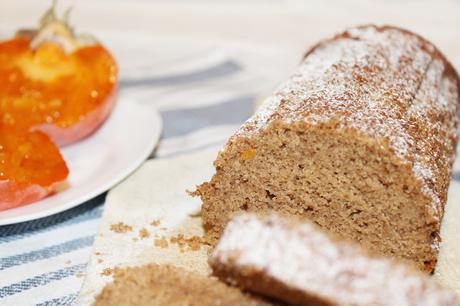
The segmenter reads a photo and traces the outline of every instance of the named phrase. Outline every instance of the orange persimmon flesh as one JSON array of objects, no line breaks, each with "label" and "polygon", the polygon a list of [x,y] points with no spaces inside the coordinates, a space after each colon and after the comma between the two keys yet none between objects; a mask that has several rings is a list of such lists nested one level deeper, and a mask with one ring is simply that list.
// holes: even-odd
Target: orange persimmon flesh
[{"label": "orange persimmon flesh", "polygon": [[81,47],[70,53],[66,53],[58,44],[45,42],[33,50],[30,46],[30,38],[18,37],[0,43],[0,211],[24,205],[41,199],[54,192],[57,186],[67,178],[69,171],[56,145],[64,145],[72,143],[89,135],[97,129],[109,115],[115,101],[114,97],[117,84],[117,66],[112,56],[103,46],[96,44]]},{"label": "orange persimmon flesh", "polygon": [[36,201],[52,193],[59,182],[63,182],[67,177],[69,172],[65,162],[60,154],[59,150],[46,134],[38,131],[34,132],[22,131],[0,125],[0,211],[16,207]]},{"label": "orange persimmon flesh", "polygon": [[117,84],[117,65],[110,53],[102,46],[98,44],[81,47],[68,54],[57,44],[49,42],[44,42],[35,49],[31,49],[29,39],[24,37],[19,37],[0,43],[0,123],[18,130],[40,130],[44,132],[58,145],[64,145],[72,143],[87,136],[96,130],[109,114],[115,101],[114,96]]}]

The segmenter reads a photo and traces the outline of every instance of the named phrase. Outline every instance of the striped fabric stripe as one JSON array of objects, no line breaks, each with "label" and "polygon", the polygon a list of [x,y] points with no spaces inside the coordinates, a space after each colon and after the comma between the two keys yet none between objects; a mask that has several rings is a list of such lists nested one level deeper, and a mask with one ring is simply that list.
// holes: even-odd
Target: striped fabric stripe
[{"label": "striped fabric stripe", "polygon": [[52,299],[47,301],[36,304],[36,306],[56,306],[73,305],[76,300],[78,296],[78,294],[77,293],[73,293],[68,295],[57,298]]},{"label": "striped fabric stripe", "polygon": [[51,282],[60,280],[64,278],[75,274],[75,273],[84,271],[86,264],[80,264],[72,266],[54,271],[38,275],[24,280],[20,282],[16,283],[0,288],[0,298],[20,293],[25,290],[36,287],[45,285]]},{"label": "striped fabric stripe", "polygon": [[0,258],[0,271],[17,265],[24,264],[30,262],[52,257],[57,256],[64,253],[70,252],[83,247],[92,245],[95,236],[85,236],[85,237],[73,239],[64,243],[59,244],[48,247],[34,251],[30,252],[2,258]]},{"label": "striped fabric stripe", "polygon": [[23,238],[35,235],[41,232],[52,231],[52,230],[62,226],[67,226],[87,220],[98,218],[102,215],[102,205],[104,202],[106,194],[105,193],[81,205],[61,213],[33,221],[10,225],[0,227],[0,249],[2,243],[4,243]]},{"label": "striped fabric stripe", "polygon": [[185,154],[189,154],[207,149],[215,147],[215,148],[219,148],[223,146],[224,142],[224,140],[220,140],[213,142],[209,142],[200,146],[171,153],[160,156],[155,156],[160,159],[163,158],[170,158]]},{"label": "striped fabric stripe", "polygon": [[254,96],[243,96],[230,99],[232,100],[222,101],[220,104],[200,107],[196,108],[186,108],[175,110],[160,112],[163,119],[163,139],[182,136],[209,126],[213,126],[227,124],[233,124],[240,123],[248,118],[252,114],[253,110],[252,101],[254,101]]},{"label": "striped fabric stripe", "polygon": [[125,88],[140,86],[147,86],[152,87],[159,86],[178,85],[186,83],[204,81],[209,79],[213,79],[229,75],[238,72],[242,69],[239,64],[231,60],[229,60],[222,63],[218,63],[217,65],[201,70],[193,71],[192,72],[175,75],[157,77],[133,79],[122,79],[120,82],[120,87]]},{"label": "striped fabric stripe", "polygon": [[216,146],[220,147],[225,143],[227,139],[241,124],[235,124],[233,125],[221,125],[203,128],[183,136],[166,139],[163,140],[161,145],[155,153],[155,158],[161,158],[168,157],[195,152],[201,149],[205,149]]}]

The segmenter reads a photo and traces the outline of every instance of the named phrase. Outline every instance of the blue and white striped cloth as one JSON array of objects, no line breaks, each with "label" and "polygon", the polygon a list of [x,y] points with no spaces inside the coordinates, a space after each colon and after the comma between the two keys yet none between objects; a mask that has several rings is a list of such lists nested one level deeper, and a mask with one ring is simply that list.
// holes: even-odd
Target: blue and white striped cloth
[{"label": "blue and white striped cloth", "polygon": [[[221,146],[229,134],[253,113],[253,101],[263,82],[260,78],[246,71],[236,59],[227,56],[213,46],[186,46],[175,43],[142,44],[125,46],[120,37],[107,44],[115,53],[121,66],[120,90],[125,94],[159,109],[164,122],[163,135],[158,147],[152,154],[152,158],[160,158],[184,154],[212,146]],[[59,214],[34,221],[0,227],[0,305],[72,305],[75,301],[81,285],[93,242],[104,205],[105,193],[77,207]]]}]

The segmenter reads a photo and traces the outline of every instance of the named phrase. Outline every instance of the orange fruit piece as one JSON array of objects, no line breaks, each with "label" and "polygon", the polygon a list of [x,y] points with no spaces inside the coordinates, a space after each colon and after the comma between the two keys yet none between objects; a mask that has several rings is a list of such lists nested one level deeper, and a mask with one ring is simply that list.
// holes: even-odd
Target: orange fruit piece
[{"label": "orange fruit piece", "polygon": [[45,197],[49,194],[54,192],[60,183],[66,180],[69,172],[65,162],[60,154],[59,150],[46,134],[39,131],[33,132],[21,131],[0,125],[0,211],[16,207],[36,201]]},{"label": "orange fruit piece", "polygon": [[81,47],[68,54],[58,44],[49,42],[41,43],[35,50],[30,47],[30,39],[26,37],[17,37],[0,43],[0,124],[21,130],[39,130],[45,132],[58,146],[70,144],[92,134],[106,119],[114,106],[118,72],[116,62],[109,52],[100,43]]}]

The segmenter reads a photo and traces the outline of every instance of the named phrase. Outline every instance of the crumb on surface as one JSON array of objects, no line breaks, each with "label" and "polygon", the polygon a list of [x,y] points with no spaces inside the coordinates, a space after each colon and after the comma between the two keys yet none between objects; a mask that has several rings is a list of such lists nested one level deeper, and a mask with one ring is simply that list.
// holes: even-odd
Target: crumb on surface
[{"label": "crumb on surface", "polygon": [[159,239],[155,239],[154,241],[154,245],[157,247],[163,248],[167,248],[169,246],[168,242],[166,238],[163,237]]},{"label": "crumb on surface", "polygon": [[155,227],[160,225],[161,221],[160,223],[160,220],[156,219],[157,220],[153,220],[150,224],[150,225]]},{"label": "crumb on surface", "polygon": [[112,268],[106,268],[100,273],[102,277],[103,276],[110,276],[112,273],[113,275],[114,269]]},{"label": "crumb on surface", "polygon": [[170,243],[173,244],[177,244],[181,250],[181,252],[188,250],[195,251],[196,251],[200,250],[201,246],[204,242],[205,241],[201,238],[203,237],[196,236],[192,236],[188,238],[186,238],[183,234],[179,234],[170,238]]},{"label": "crumb on surface", "polygon": [[118,222],[118,223],[110,225],[110,230],[116,233],[125,233],[130,232],[133,230],[132,226],[126,224],[122,222]]},{"label": "crumb on surface", "polygon": [[148,238],[150,235],[150,234],[146,228],[143,228],[139,230],[139,238],[142,239]]},{"label": "crumb on surface", "polygon": [[99,258],[97,260],[98,263],[102,263],[103,261],[103,259]]},{"label": "crumb on surface", "polygon": [[139,238],[135,237],[134,237],[131,239],[135,242],[139,240]]},{"label": "crumb on surface", "polygon": [[79,272],[74,275],[78,278],[81,278],[85,276],[85,274],[81,272]]},{"label": "crumb on surface", "polygon": [[98,256],[102,255],[102,253],[98,251],[94,253],[94,254]]}]

